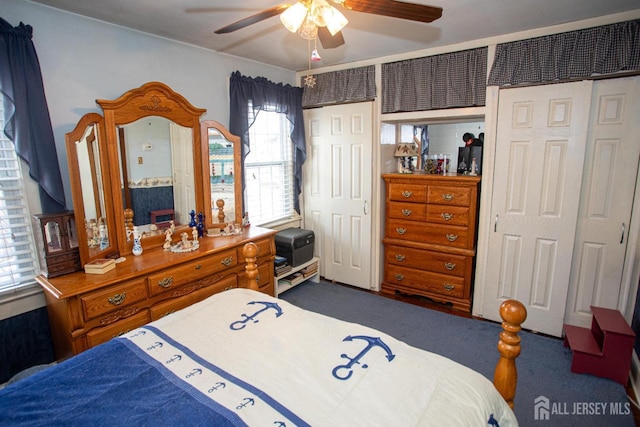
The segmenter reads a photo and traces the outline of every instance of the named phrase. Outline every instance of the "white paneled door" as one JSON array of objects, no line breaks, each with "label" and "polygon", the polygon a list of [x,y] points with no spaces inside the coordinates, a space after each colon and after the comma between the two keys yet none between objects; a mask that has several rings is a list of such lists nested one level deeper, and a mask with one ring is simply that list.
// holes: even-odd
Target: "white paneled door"
[{"label": "white paneled door", "polygon": [[195,178],[193,174],[193,140],[192,129],[180,126],[172,122],[170,124],[171,146],[171,155],[173,176],[175,223],[188,224],[190,219],[188,213],[194,208],[195,194]]},{"label": "white paneled door", "polygon": [[640,77],[632,77],[594,82],[585,165],[585,172],[583,176],[581,196],[565,320],[569,324],[586,327],[591,325],[591,305],[616,309],[621,308],[623,281],[630,225],[640,153]]},{"label": "white paneled door", "polygon": [[556,336],[561,336],[570,274],[577,219],[591,96],[591,81],[565,84],[500,90],[499,99],[493,197],[491,210],[492,228],[489,235],[488,260],[482,311],[487,318],[498,320],[499,305],[507,298],[517,298],[528,308],[528,318],[523,327]]},{"label": "white paneled door", "polygon": [[316,236],[316,253],[321,256],[321,275],[327,279],[368,289],[372,287],[371,279],[372,257],[372,224],[370,210],[372,187],[372,103],[368,102],[305,110],[305,120],[307,139],[307,160],[304,167],[304,208],[305,228],[313,230]]}]

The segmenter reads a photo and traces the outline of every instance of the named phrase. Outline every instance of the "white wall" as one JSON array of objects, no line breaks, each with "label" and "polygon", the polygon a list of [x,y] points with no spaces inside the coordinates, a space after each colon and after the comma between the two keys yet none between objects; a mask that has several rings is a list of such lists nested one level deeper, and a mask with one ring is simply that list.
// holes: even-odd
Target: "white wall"
[{"label": "white wall", "polygon": [[94,100],[99,99],[115,99],[128,90],[150,81],[163,82],[182,95],[196,107],[208,109],[203,119],[214,119],[228,126],[229,114],[228,79],[232,72],[238,70],[244,75],[254,77],[261,76],[278,83],[295,84],[295,72],[227,55],[158,37],[22,0],[0,0],[0,16],[14,26],[22,22],[33,27],[33,39],[39,59],[64,183],[67,206],[72,210],[72,203],[64,140],[64,135],[73,129],[78,120],[87,112],[101,112]]}]

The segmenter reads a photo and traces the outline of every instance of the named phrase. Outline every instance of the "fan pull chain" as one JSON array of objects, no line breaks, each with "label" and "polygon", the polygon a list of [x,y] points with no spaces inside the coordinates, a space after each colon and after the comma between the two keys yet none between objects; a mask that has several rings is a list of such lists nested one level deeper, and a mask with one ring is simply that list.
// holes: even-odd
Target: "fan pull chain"
[{"label": "fan pull chain", "polygon": [[[308,53],[309,51],[308,60],[308,64],[309,72],[311,72],[311,62],[313,58],[315,53],[318,58],[320,57],[317,53],[317,48],[315,48],[315,43],[316,39],[314,36],[314,49],[315,50],[311,51],[311,39],[307,39],[308,41]],[[310,74],[309,74],[305,77],[304,82],[305,86],[312,88],[314,87],[316,83],[316,79],[314,75]]]}]

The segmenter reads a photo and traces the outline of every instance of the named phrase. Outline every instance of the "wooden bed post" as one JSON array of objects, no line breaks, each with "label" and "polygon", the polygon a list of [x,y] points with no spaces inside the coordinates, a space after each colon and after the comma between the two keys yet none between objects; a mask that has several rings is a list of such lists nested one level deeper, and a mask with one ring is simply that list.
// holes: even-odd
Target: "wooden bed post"
[{"label": "wooden bed post", "polygon": [[526,320],[527,314],[525,306],[517,300],[505,300],[500,307],[500,315],[503,320],[502,325],[503,330],[500,334],[500,339],[498,343],[498,350],[500,354],[500,358],[496,366],[494,377],[494,384],[496,388],[511,408],[513,408],[517,382],[517,370],[515,360],[520,354],[521,350],[520,344],[521,340],[517,333],[521,330],[521,324]]},{"label": "wooden bed post", "polygon": [[245,258],[246,262],[245,268],[246,272],[247,282],[247,288],[258,291],[259,290],[258,281],[258,268],[256,262],[257,258],[258,248],[256,244],[252,242],[246,243],[243,248],[243,254]]}]

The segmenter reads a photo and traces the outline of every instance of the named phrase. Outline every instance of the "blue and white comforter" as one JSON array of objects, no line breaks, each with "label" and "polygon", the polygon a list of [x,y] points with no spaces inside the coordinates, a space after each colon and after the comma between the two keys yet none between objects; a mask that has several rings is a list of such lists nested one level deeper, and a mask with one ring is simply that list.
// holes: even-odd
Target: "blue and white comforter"
[{"label": "blue and white comforter", "polygon": [[444,425],[448,426],[517,425],[514,414],[489,381],[481,375],[446,358],[411,347],[381,332],[300,309],[286,302],[245,288],[222,293],[95,348],[0,391],[0,425],[143,425],[390,426]]}]

